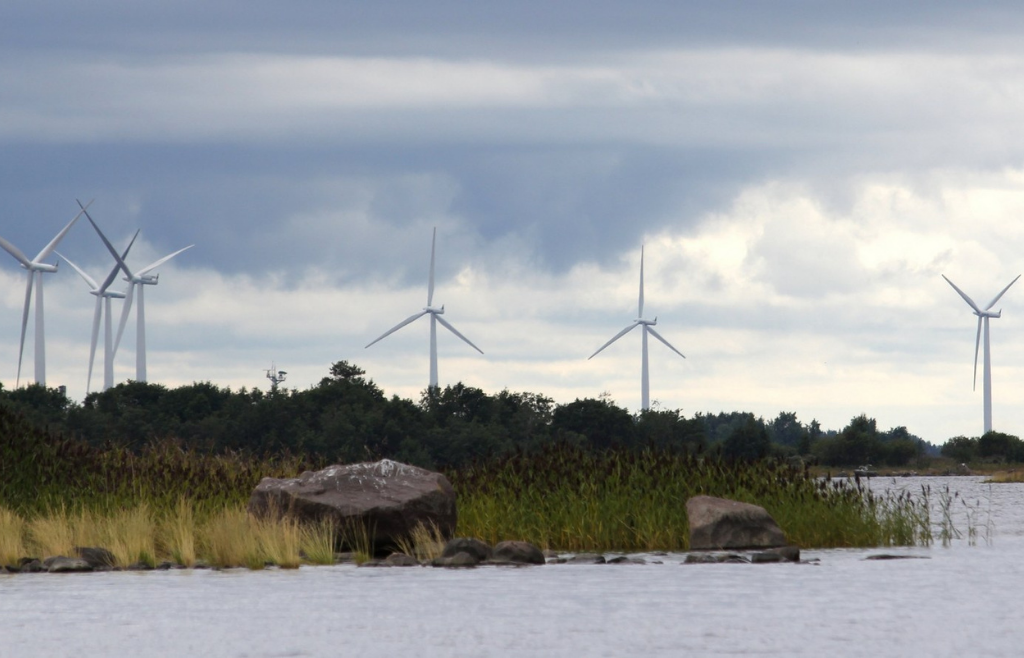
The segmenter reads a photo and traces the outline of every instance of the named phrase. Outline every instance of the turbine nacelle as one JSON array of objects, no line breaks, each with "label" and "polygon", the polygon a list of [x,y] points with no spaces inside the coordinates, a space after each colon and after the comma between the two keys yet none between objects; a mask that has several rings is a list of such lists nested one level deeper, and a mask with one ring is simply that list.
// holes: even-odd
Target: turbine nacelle
[{"label": "turbine nacelle", "polygon": [[1001,318],[1001,308],[999,311],[995,312],[988,311],[976,312],[973,314],[980,318]]},{"label": "turbine nacelle", "polygon": [[158,285],[159,273],[154,275],[144,275],[126,276],[122,277],[123,280],[133,284],[150,285]]},{"label": "turbine nacelle", "polygon": [[21,266],[24,269],[35,272],[39,272],[54,273],[58,271],[58,264],[51,265],[46,263],[39,263],[33,262],[28,265],[22,263]]},{"label": "turbine nacelle", "polygon": [[93,290],[89,293],[97,297],[116,299],[126,299],[126,293],[118,291],[105,291]]},{"label": "turbine nacelle", "polygon": [[639,318],[635,320],[635,323],[639,325],[652,326],[657,325],[657,317],[653,320],[647,320]]},{"label": "turbine nacelle", "polygon": [[439,315],[444,314],[445,310],[444,309],[444,304],[439,309],[431,306],[427,306],[423,308],[424,311],[435,315]]}]

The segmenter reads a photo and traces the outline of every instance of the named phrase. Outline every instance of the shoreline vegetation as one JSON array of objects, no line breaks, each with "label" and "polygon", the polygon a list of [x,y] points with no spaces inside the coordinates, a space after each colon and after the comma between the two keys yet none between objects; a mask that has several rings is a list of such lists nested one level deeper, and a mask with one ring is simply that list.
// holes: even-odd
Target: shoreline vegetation
[{"label": "shoreline vegetation", "polygon": [[[731,460],[659,449],[593,451],[568,443],[558,443],[443,470],[457,492],[459,515],[456,536],[475,537],[492,544],[509,539],[528,541],[544,549],[568,551],[684,551],[689,548],[685,500],[694,495],[713,495],[762,505],[775,518],[791,543],[807,548],[919,545],[932,541],[927,501],[904,495],[877,496],[854,481],[813,477],[806,469],[771,460]],[[70,554],[76,546],[100,546],[112,552],[116,567],[153,566],[165,561],[189,567],[201,561],[216,567],[281,567],[333,563],[336,550],[348,549],[367,559],[374,551],[353,532],[345,546],[334,544],[334,528],[306,527],[289,520],[257,520],[244,510],[251,492],[262,476],[291,477],[326,465],[323,460],[291,455],[206,454],[168,442],[151,443],[138,453],[114,445],[101,448],[39,430],[20,417],[0,407],[0,563],[16,564],[20,558]],[[428,554],[438,539],[410,540],[410,551]]]},{"label": "shoreline vegetation", "polygon": [[[607,400],[582,400],[556,407],[544,396],[504,391],[495,397],[461,385],[427,391],[419,405],[396,397],[388,402],[358,367],[339,361],[321,384],[305,392],[233,392],[204,383],[172,390],[134,381],[88,397],[83,407],[69,406],[62,394],[39,387],[0,392],[0,562],[70,553],[75,547],[96,546],[109,550],[116,566],[172,564],[259,568],[334,563],[336,551],[350,551],[362,560],[375,552],[356,528],[337,544],[335,529],[256,519],[245,512],[250,494],[263,477],[287,478],[334,464],[390,458],[443,472],[457,491],[458,537],[475,537],[490,544],[518,539],[548,550],[645,552],[689,550],[685,502],[694,495],[710,495],[761,505],[773,516],[791,543],[803,548],[929,545],[934,537],[927,490],[918,495],[870,493],[857,479],[831,478],[823,465],[808,467],[802,456],[809,445],[824,455],[852,454],[865,464],[876,449],[896,468],[916,454],[923,467],[921,445],[904,430],[878,433],[873,420],[858,415],[842,433],[816,437],[789,414],[780,414],[770,431],[749,413],[685,418],[677,411],[648,411],[633,417]],[[425,531],[409,539],[408,552],[427,555],[437,549],[438,537]],[[223,438],[248,434],[255,437],[249,445]],[[713,442],[706,433],[710,421],[718,423]],[[792,446],[773,444],[777,437],[787,437]]]}]

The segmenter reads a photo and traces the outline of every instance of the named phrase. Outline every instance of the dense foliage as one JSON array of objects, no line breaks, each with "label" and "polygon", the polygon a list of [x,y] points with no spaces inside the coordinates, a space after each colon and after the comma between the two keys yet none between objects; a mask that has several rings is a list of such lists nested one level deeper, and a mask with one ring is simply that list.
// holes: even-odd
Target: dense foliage
[{"label": "dense foliage", "polygon": [[[418,402],[394,396],[390,398],[356,366],[342,360],[331,366],[328,376],[307,390],[230,390],[205,381],[175,388],[131,381],[88,395],[82,404],[70,400],[59,390],[34,386],[0,391],[0,406],[18,413],[35,429],[75,438],[92,447],[111,445],[137,456],[169,441],[184,451],[206,454],[307,455],[324,462],[348,462],[388,458],[432,468],[452,468],[483,459],[565,443],[593,451],[657,449],[684,454],[709,454],[740,461],[801,456],[806,460],[829,466],[887,465],[906,466],[922,455],[927,445],[902,427],[879,432],[873,419],[860,415],[841,431],[823,432],[816,420],[803,425],[791,411],[768,421],[746,412],[684,415],[678,410],[651,409],[634,415],[603,396],[559,404],[540,394],[504,390],[494,395],[464,384],[425,390]],[[1005,454],[1007,459],[1016,458],[1012,450],[983,443],[976,455]]]}]

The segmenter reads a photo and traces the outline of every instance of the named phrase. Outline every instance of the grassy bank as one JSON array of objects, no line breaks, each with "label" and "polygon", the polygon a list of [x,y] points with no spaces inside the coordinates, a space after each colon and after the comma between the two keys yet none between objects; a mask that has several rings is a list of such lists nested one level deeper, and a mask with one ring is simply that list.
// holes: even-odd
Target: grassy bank
[{"label": "grassy bank", "polygon": [[[446,472],[458,495],[458,535],[477,537],[491,543],[514,538],[557,550],[686,550],[689,543],[685,501],[693,495],[713,495],[762,505],[774,516],[790,541],[805,548],[923,544],[931,541],[927,505],[907,496],[879,498],[849,482],[813,478],[804,471],[773,462],[728,462],[665,450],[592,451],[554,443],[543,449],[494,459]],[[103,546],[113,552],[119,565],[168,561],[189,565],[200,559],[218,566],[298,566],[300,553],[313,562],[331,561],[334,549],[321,528],[303,528],[287,521],[270,523],[250,518],[243,510],[251,492],[263,476],[290,477],[328,464],[324,457],[296,455],[207,454],[182,448],[172,442],[153,443],[139,453],[115,446],[99,448],[34,429],[17,416],[0,412],[0,560],[68,553],[73,546]]]}]

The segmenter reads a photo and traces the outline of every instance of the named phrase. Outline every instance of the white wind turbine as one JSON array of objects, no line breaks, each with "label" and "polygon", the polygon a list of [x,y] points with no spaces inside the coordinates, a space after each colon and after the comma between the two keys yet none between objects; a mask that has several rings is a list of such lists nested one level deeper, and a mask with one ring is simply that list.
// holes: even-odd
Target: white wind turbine
[{"label": "white wind turbine", "polygon": [[432,302],[434,290],[434,283],[436,231],[436,226],[433,233],[428,287],[427,306],[421,311],[409,317],[387,331],[366,346],[367,348],[412,322],[425,315],[430,315],[430,376],[429,387],[438,388],[437,347],[437,339],[436,324],[439,323],[483,355],[481,350],[458,331],[441,316],[444,312],[444,305],[439,308],[432,307]]},{"label": "white wind turbine", "polygon": [[49,257],[89,204],[85,204],[79,212],[50,242],[34,259],[30,260],[14,245],[0,237],[0,246],[15,258],[27,272],[27,282],[21,330],[16,386],[20,385],[20,374],[34,282],[36,295],[35,304],[35,336],[34,340],[35,360],[35,383],[45,387],[45,350],[43,274],[57,272],[57,263],[52,265],[42,262]]},{"label": "white wind turbine", "polygon": [[[109,289],[121,268],[120,264],[115,264],[111,271],[100,285],[73,262],[62,254],[55,252],[76,270],[91,288],[90,293],[96,297],[95,308],[92,329],[87,384],[87,395],[91,389],[91,378],[98,339],[98,335],[101,316],[104,316],[105,349],[104,354],[104,376],[103,391],[113,387],[113,369],[114,351],[112,333],[112,320],[111,299],[125,299],[126,293]],[[137,231],[122,254],[122,259],[126,258],[140,231]]]},{"label": "white wind turbine", "polygon": [[982,309],[969,297],[946,277],[942,275],[947,282],[967,303],[973,310],[978,319],[978,326],[976,338],[976,348],[974,366],[974,386],[976,390],[978,351],[981,342],[982,330],[984,333],[983,381],[984,415],[984,433],[992,432],[991,368],[990,345],[989,322],[990,318],[1001,318],[1001,309],[997,312],[989,311],[1020,277],[1019,275],[994,297],[990,303]]},{"label": "white wind turbine", "polygon": [[130,310],[132,305],[135,288],[138,287],[137,326],[136,343],[136,382],[147,382],[146,361],[145,315],[144,292],[144,285],[157,285],[159,276],[148,274],[153,270],[179,254],[195,246],[190,245],[166,256],[137,271],[132,271],[86,211],[86,216],[120,267],[126,274],[125,278],[129,283],[128,289],[113,350],[116,353],[125,328]]},{"label": "white wind turbine", "polygon": [[639,298],[637,319],[613,337],[590,356],[587,360],[591,359],[620,338],[638,326],[643,327],[642,342],[642,368],[641,385],[642,409],[646,410],[650,408],[649,393],[648,337],[648,334],[652,335],[681,357],[686,357],[674,347],[652,327],[657,324],[657,318],[650,320],[644,319],[644,282],[643,265],[644,259],[642,246],[641,256],[640,273]]}]

